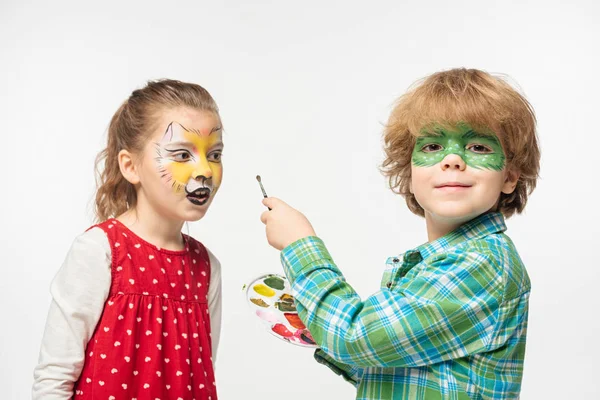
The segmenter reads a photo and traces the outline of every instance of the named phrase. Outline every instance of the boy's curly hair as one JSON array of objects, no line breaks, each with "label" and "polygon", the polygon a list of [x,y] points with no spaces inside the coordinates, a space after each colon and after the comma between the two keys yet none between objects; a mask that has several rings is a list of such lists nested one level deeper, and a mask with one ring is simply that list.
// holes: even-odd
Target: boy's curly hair
[{"label": "boy's curly hair", "polygon": [[484,133],[491,131],[497,135],[505,151],[507,163],[506,168],[520,174],[516,189],[509,195],[501,193],[497,209],[507,217],[523,211],[529,195],[534,190],[539,173],[540,155],[536,131],[536,118],[532,107],[526,99],[501,78],[479,70],[460,68],[436,73],[416,83],[407,93],[400,97],[392,111],[384,132],[384,149],[386,156],[381,168],[384,175],[388,177],[390,188],[404,197],[410,210],[417,215],[424,216],[424,211],[410,191],[412,154],[417,137],[430,127],[435,126],[453,127],[460,123],[467,123],[474,129]]}]

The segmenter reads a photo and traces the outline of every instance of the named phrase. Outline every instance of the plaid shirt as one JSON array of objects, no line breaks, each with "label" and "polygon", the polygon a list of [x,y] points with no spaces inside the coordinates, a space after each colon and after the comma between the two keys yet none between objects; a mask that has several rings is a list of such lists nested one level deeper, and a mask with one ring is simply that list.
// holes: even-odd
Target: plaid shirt
[{"label": "plaid shirt", "polygon": [[325,365],[357,387],[357,399],[513,399],[519,397],[525,350],[530,280],[512,241],[503,233],[506,229],[502,213],[488,213],[475,218],[440,239],[388,259],[380,290],[363,301],[346,281],[321,240],[315,237],[304,238],[283,249],[281,257],[285,272],[292,286],[299,314],[320,347],[315,353],[316,360]]}]

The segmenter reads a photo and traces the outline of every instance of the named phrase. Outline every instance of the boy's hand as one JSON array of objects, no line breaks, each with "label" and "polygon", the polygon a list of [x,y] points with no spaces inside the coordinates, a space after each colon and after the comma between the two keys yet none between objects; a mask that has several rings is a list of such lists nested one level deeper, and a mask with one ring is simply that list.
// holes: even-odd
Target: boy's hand
[{"label": "boy's hand", "polygon": [[263,199],[263,204],[272,210],[266,211],[261,215],[261,220],[266,226],[266,233],[269,244],[275,248],[281,250],[297,240],[301,239],[308,236],[315,236],[314,229],[306,217],[301,213],[277,198],[270,197]]}]

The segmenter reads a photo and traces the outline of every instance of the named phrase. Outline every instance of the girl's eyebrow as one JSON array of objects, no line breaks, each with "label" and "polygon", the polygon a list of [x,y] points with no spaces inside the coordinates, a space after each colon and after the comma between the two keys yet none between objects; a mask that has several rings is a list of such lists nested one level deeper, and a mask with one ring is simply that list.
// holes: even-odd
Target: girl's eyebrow
[{"label": "girl's eyebrow", "polygon": [[[191,149],[195,149],[197,147],[191,142],[183,141],[180,141],[176,142],[170,142],[163,145],[164,149],[168,151],[175,151],[173,150],[168,150],[174,147],[182,147]],[[213,150],[216,148],[217,149],[222,149],[224,146],[224,142],[220,141],[215,143],[209,148]]]},{"label": "girl's eyebrow", "polygon": [[[213,127],[209,133],[208,137],[209,136],[213,133],[222,130],[222,126],[220,125]],[[198,135],[201,135],[201,131],[197,129],[191,129],[183,128],[186,130],[190,132],[192,132]]]},{"label": "girl's eyebrow", "polygon": [[179,141],[177,142],[169,142],[164,144],[164,146],[177,146],[190,147],[194,147],[193,143],[185,141]]}]

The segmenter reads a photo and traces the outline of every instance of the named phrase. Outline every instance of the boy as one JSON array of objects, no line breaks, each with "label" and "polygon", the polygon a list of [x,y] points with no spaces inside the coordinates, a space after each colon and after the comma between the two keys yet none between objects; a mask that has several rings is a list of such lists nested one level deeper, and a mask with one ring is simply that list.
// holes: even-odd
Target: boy
[{"label": "boy", "polygon": [[270,245],[280,250],[284,270],[293,287],[299,313],[320,348],[315,353],[315,358],[356,386],[358,399],[511,399],[519,397],[525,349],[530,281],[513,243],[505,233],[504,218],[523,210],[538,177],[540,153],[537,143],[534,112],[528,102],[505,82],[479,70],[456,69],[433,74],[400,98],[391,115],[384,134],[385,159],[383,169],[394,191],[404,196],[411,212],[425,217],[428,242],[399,256],[388,259],[380,291],[362,301],[345,279],[307,219],[302,214],[276,198],[265,199],[264,204],[272,209],[261,216]]}]

